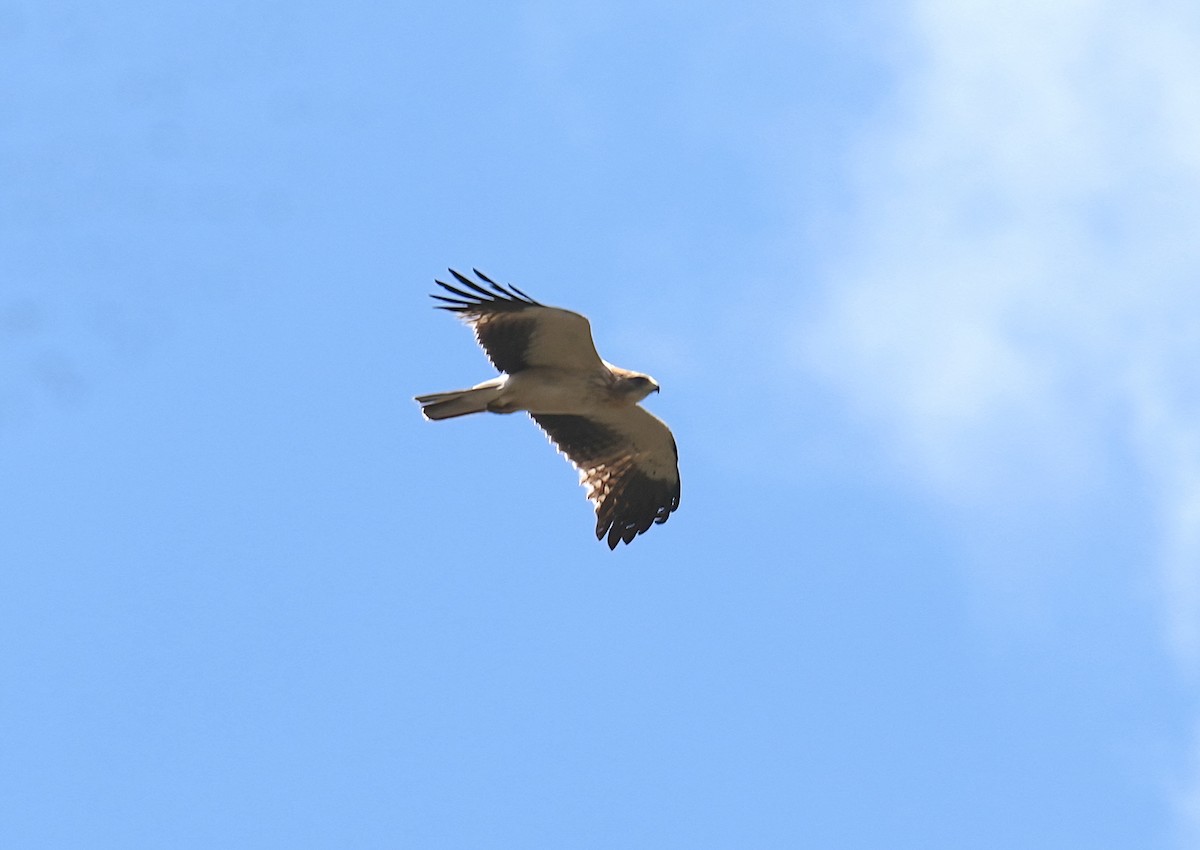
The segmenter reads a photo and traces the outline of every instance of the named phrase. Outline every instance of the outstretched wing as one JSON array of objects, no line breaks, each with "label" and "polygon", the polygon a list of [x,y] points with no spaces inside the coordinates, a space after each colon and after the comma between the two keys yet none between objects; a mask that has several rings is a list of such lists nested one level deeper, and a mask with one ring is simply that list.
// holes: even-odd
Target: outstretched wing
[{"label": "outstretched wing", "polygon": [[430,296],[447,303],[438,307],[455,313],[472,327],[477,341],[498,371],[512,374],[530,367],[543,366],[581,370],[600,369],[602,362],[592,340],[589,322],[584,316],[570,311],[540,304],[512,285],[506,287],[499,285],[477,270],[474,275],[490,286],[491,290],[450,268],[460,286],[434,281],[455,298],[437,294]]},{"label": "outstretched wing", "polygon": [[613,550],[620,540],[627,544],[653,524],[665,522],[679,504],[680,490],[677,449],[671,432],[663,422],[637,405],[609,408],[586,415],[529,414],[578,470],[588,497],[595,505],[597,516],[597,539],[607,538],[608,547]]}]

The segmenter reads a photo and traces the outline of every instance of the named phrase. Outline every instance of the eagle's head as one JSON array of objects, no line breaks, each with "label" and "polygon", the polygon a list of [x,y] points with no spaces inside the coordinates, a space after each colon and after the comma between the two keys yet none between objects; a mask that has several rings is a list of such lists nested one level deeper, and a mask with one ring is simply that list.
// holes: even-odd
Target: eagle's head
[{"label": "eagle's head", "polygon": [[649,376],[639,373],[628,372],[617,379],[614,388],[615,392],[632,403],[636,403],[642,400],[652,393],[659,392],[660,388],[656,381]]}]

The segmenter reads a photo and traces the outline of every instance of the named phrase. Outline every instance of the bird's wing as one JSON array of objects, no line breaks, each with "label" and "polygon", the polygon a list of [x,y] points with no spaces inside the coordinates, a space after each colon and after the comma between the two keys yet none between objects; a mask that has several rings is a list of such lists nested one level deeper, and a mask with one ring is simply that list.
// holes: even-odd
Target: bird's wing
[{"label": "bird's wing", "polygon": [[452,269],[451,273],[461,286],[454,286],[441,281],[435,282],[454,297],[435,295],[431,297],[447,303],[438,307],[455,313],[473,328],[476,339],[494,366],[500,371],[512,374],[527,368],[541,366],[587,371],[603,368],[603,362],[595,349],[588,320],[580,314],[538,303],[513,286],[503,287],[478,271],[473,271],[491,290]]},{"label": "bird's wing", "polygon": [[613,550],[620,540],[627,544],[653,524],[665,522],[679,504],[680,490],[677,449],[669,428],[660,420],[638,405],[610,407],[584,415],[529,414],[578,470],[589,499],[594,503],[597,516],[596,534]]}]

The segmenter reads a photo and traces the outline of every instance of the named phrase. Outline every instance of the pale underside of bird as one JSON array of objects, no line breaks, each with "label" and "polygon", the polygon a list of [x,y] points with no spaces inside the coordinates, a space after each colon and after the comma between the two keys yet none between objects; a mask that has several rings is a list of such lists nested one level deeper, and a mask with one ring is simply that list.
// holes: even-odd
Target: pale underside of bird
[{"label": "pale underside of bird", "polygon": [[667,425],[638,404],[660,387],[650,376],[614,366],[599,358],[587,318],[575,312],[538,303],[514,286],[501,286],[475,269],[479,283],[451,269],[458,286],[435,280],[449,295],[434,294],[440,308],[453,312],[474,330],[475,338],[495,368],[504,374],[467,389],[415,397],[429,421],[483,412],[502,413],[525,411],[576,468],[597,513],[596,535],[612,549],[621,541],[627,544],[654,524],[664,523],[679,504],[680,494],[677,448]]}]

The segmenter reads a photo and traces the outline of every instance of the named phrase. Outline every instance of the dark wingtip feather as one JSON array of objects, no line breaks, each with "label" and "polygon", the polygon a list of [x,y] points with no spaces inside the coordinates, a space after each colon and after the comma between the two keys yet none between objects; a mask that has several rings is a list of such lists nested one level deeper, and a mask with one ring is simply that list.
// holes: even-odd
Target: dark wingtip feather
[{"label": "dark wingtip feather", "polygon": [[494,300],[494,296],[477,283],[451,269],[451,273],[464,285],[484,297],[480,300]]},{"label": "dark wingtip feather", "polygon": [[[452,304],[455,304],[465,306],[470,306],[472,302],[456,298],[451,298],[435,294],[431,294],[430,297],[437,300]],[[455,309],[453,308],[445,308],[448,309]]]},{"label": "dark wingtip feather", "polygon": [[527,295],[521,290],[514,285],[509,284],[509,289],[510,289],[519,296],[529,302],[529,303],[537,305],[539,303]]},{"label": "dark wingtip feather", "polygon": [[430,296],[436,299],[459,306],[439,308],[456,311],[461,314],[470,315],[496,311],[514,311],[533,306],[543,306],[513,285],[503,286],[476,268],[471,271],[491,287],[492,292],[451,267],[449,272],[460,286],[451,284],[435,279],[435,283],[458,298],[449,298],[439,295]]},{"label": "dark wingtip feather", "polygon": [[513,284],[501,285],[477,268],[473,268],[472,272],[482,280],[491,286],[494,291],[509,300],[522,301],[535,306],[542,306]]},{"label": "dark wingtip feather", "polygon": [[435,283],[440,286],[445,290],[453,294],[470,300],[475,297],[450,284],[435,279]]}]

